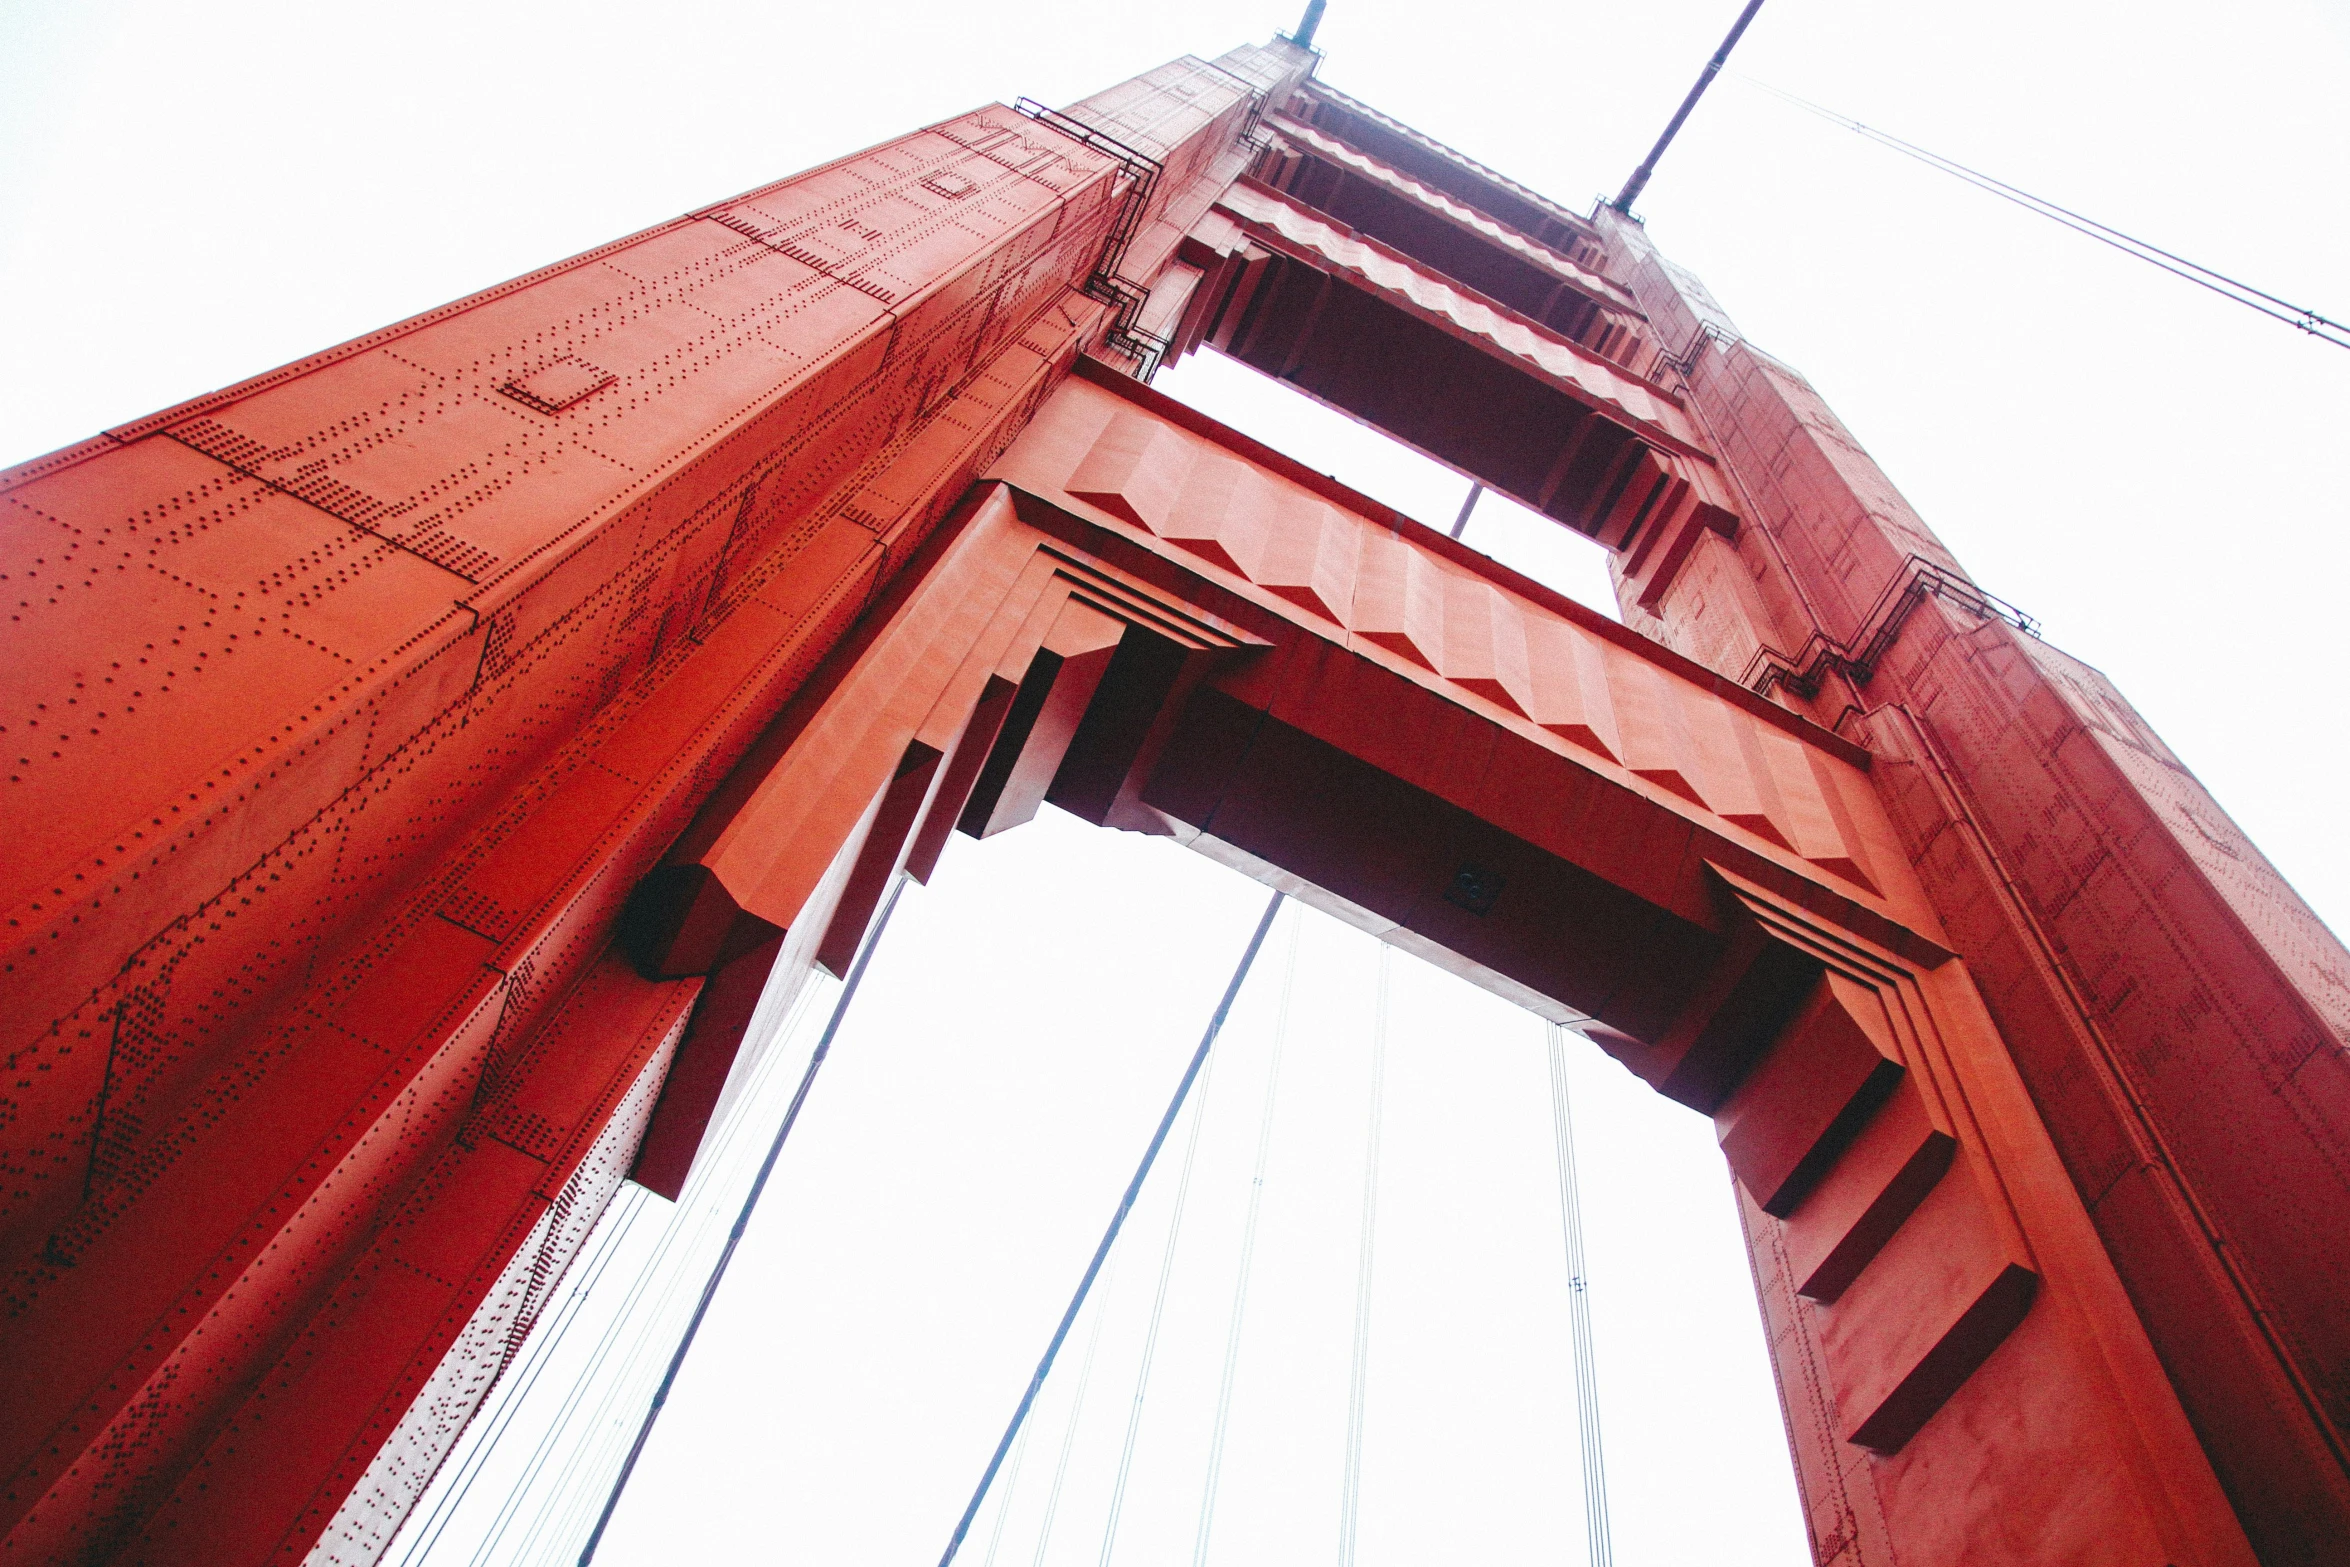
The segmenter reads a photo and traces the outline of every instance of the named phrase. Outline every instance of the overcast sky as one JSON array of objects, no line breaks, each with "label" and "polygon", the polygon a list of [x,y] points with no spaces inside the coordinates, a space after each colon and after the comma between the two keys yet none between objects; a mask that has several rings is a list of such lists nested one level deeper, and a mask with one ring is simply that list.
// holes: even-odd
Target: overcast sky
[{"label": "overcast sky", "polygon": [[[1039,0],[998,7],[672,4],[111,4],[5,0],[0,35],[0,463],[21,459],[988,98],[1069,101],[1173,56],[1263,39],[1293,16],[1221,0],[1145,9]],[[2337,930],[2350,921],[2350,836],[2340,830],[2350,358],[1982,196],[1725,77],[1640,204],[1658,244],[1701,276],[1752,339],[1804,371],[1981,583],[2042,619],[2050,641],[2107,671]],[[1261,900],[1252,887],[1170,847],[1081,830],[1063,817],[951,855],[937,885],[912,895],[605,1559],[930,1561]],[[1954,8],[1772,0],[1740,49],[1738,68],[2337,316],[2350,315],[2350,8],[2340,0],[2201,6],[2001,0]],[[1396,964],[1361,1561],[1554,1560],[1579,1548],[1538,1027],[1410,963]],[[1585,1052],[1576,1067],[1620,1560],[1796,1563],[1804,1553],[1719,1165],[1702,1127]],[[1332,1550],[1351,1314],[1369,1035],[1369,944],[1310,920],[1300,940],[1290,1051],[1213,1559],[1315,1560]],[[1336,1],[1323,30],[1326,80],[1574,206],[1621,183],[1736,10],[1734,0],[1618,6]],[[1282,969],[1270,952],[1212,1092],[1115,1559],[1187,1562],[1234,1258]],[[1115,1287],[1047,1561],[1096,1560],[1172,1202],[1165,1181],[1146,1200]],[[1161,385],[1431,522],[1448,522],[1463,485],[1203,355]],[[1470,536],[1582,597],[1602,590],[1594,556],[1493,506]],[[1074,1378],[1048,1396],[999,1557],[1032,1557]],[[564,1520],[531,1535],[461,1508],[432,1561],[557,1559]]]}]

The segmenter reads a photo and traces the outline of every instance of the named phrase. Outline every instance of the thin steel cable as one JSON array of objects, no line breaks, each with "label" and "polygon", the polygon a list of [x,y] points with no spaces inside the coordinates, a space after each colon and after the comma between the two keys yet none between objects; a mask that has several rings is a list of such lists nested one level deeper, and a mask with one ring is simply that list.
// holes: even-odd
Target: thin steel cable
[{"label": "thin steel cable", "polygon": [[[646,1352],[674,1320],[686,1287],[686,1272],[670,1267],[670,1257],[700,1256],[730,1206],[703,1200],[707,1187],[725,1180],[721,1173],[736,1168],[761,1105],[784,1068],[786,1051],[771,1050],[752,1068],[752,1080],[712,1137],[712,1155],[699,1165],[619,1310],[607,1324],[590,1363],[575,1379],[580,1392],[602,1387],[592,1418],[557,1420],[557,1431],[576,1434],[556,1481],[538,1504],[522,1547],[507,1559],[525,1563],[544,1543],[552,1561],[574,1553],[582,1522],[594,1522],[610,1482],[585,1485],[583,1475],[614,1475],[625,1455],[626,1424],[620,1424],[620,1407],[644,1396]],[[806,983],[772,1036],[793,1039],[821,989]],[[549,1527],[558,1514],[563,1525]],[[605,1365],[621,1368],[606,1375]]]},{"label": "thin steel cable", "polygon": [[723,1247],[604,1504],[594,1528],[579,1557],[579,1567],[589,1567],[633,1471],[763,1192],[859,987],[873,953],[877,949],[905,888],[906,878],[901,874],[896,880],[876,922],[859,949],[836,1004]]},{"label": "thin steel cable", "polygon": [[1613,1567],[1586,1269],[1567,1074],[1565,1029],[1554,1023],[1548,1025],[1548,1060],[1559,1197],[1569,1289],[1570,1323],[1587,1538],[1591,1567]]},{"label": "thin steel cable", "polygon": [[1291,1013],[1303,917],[1291,922],[1285,960],[1284,978],[1259,1125],[1259,1131],[1213,1426],[1194,1548],[1194,1567],[1203,1567],[1207,1559],[1234,1389],[1273,1131],[1281,1071]]},{"label": "thin steel cable", "polygon": [[[720,1218],[719,1208],[698,1206],[689,1219],[672,1219],[637,1274],[621,1307],[607,1322],[588,1363],[576,1378],[561,1411],[549,1426],[541,1444],[560,1434],[573,1437],[552,1495],[541,1499],[525,1536],[525,1549],[542,1534],[546,1519],[556,1508],[567,1506],[571,1482],[587,1453],[600,1453],[609,1445],[608,1438],[578,1432],[602,1430],[616,1403],[640,1386],[635,1372],[655,1332],[670,1320],[685,1277],[667,1267],[672,1254],[697,1255]],[[536,1453],[523,1481],[516,1485],[509,1507],[528,1494],[545,1457]],[[591,1420],[574,1420],[572,1410],[592,1392],[599,1393]],[[504,1511],[483,1551],[494,1546],[511,1526]],[[607,1377],[606,1366],[615,1364],[621,1369]]]},{"label": "thin steel cable", "polygon": [[1485,489],[1480,481],[1473,481],[1450,531],[1450,537],[1456,541],[1461,540],[1475,508]]},{"label": "thin steel cable", "polygon": [[[630,1427],[621,1408],[645,1384],[639,1370],[654,1332],[650,1324],[636,1333],[617,1357],[622,1370],[608,1377],[599,1363],[582,1381],[604,1390],[590,1416],[566,1424],[578,1431],[554,1480],[546,1488],[521,1543],[507,1560],[519,1564],[576,1558],[581,1537],[593,1526],[626,1450]],[[678,1293],[673,1284],[664,1290],[651,1322],[667,1320]]]},{"label": "thin steel cable", "polygon": [[1633,204],[1645,188],[1663,154],[1674,140],[1762,5],[1763,0],[1749,0],[1735,22],[1690,89],[1647,156],[1630,177],[1611,205],[1616,211],[1630,215]]},{"label": "thin steel cable", "polygon": [[574,1550],[581,1531],[593,1521],[601,1489],[575,1483],[583,1472],[591,1475],[604,1471],[604,1462],[612,1453],[618,1432],[599,1421],[599,1433],[573,1445],[547,1503],[537,1510],[520,1548],[510,1558],[518,1567],[555,1566]]},{"label": "thin steel cable", "polygon": [[[578,1467],[580,1456],[597,1438],[578,1434],[591,1425],[600,1426],[613,1400],[628,1385],[628,1374],[654,1325],[665,1319],[678,1282],[666,1275],[664,1264],[683,1238],[688,1254],[709,1230],[714,1214],[704,1210],[688,1223],[667,1227],[633,1280],[618,1312],[607,1320],[587,1363],[573,1381],[556,1416],[544,1426],[522,1478],[514,1484],[495,1521],[470,1560],[470,1567],[479,1567],[493,1558],[526,1498],[530,1497],[558,1439],[567,1439],[569,1446],[552,1496],[541,1496],[525,1528],[523,1550],[537,1539],[551,1510],[565,1503],[567,1483]],[[591,1422],[579,1422],[574,1414],[582,1401],[601,1390]],[[625,1341],[618,1364],[624,1369],[617,1379],[606,1379],[605,1368]],[[640,1321],[637,1308],[650,1292],[657,1292],[654,1308]]]},{"label": "thin steel cable", "polygon": [[594,1248],[584,1262],[578,1286],[567,1293],[552,1324],[535,1324],[527,1342],[525,1357],[489,1425],[462,1461],[456,1479],[418,1523],[418,1544],[404,1547],[396,1534],[397,1555],[387,1550],[387,1559],[404,1563],[428,1559],[452,1518],[461,1508],[498,1443],[535,1386],[542,1371],[565,1342],[587,1296],[601,1279],[640,1204],[627,1200],[635,1195],[624,1186],[615,1203],[607,1208],[610,1224],[599,1221]]},{"label": "thin steel cable", "polygon": [[1367,1142],[1358,1269],[1338,1561],[1340,1567],[1353,1567],[1358,1539],[1361,1464],[1367,1395],[1369,1349],[1392,949],[1382,943],[1379,949],[1373,1036],[1371,1052]]},{"label": "thin steel cable", "polygon": [[[559,1437],[570,1430],[574,1413],[590,1382],[584,1376],[572,1382],[553,1420],[542,1427],[519,1479],[509,1489],[489,1527],[478,1540],[467,1567],[480,1567],[492,1558],[521,1509],[554,1450]],[[591,1370],[600,1365],[615,1329],[608,1323],[589,1362]]]},{"label": "thin steel cable", "polygon": [[[538,1479],[555,1452],[559,1442],[576,1429],[572,1423],[579,1404],[597,1384],[597,1378],[625,1318],[617,1318],[606,1324],[584,1372],[573,1381],[554,1419],[542,1428],[520,1478],[510,1489],[490,1527],[478,1542],[468,1567],[482,1567],[492,1559],[520,1514]],[[530,1517],[524,1537],[526,1543],[535,1535],[537,1522],[545,1515],[545,1502]],[[643,1289],[646,1275],[642,1274],[633,1282],[630,1305]],[[641,1201],[630,1217],[642,1212]]]},{"label": "thin steel cable", "polygon": [[1113,1251],[1100,1282],[1102,1294],[1091,1325],[1055,1469],[1032,1560],[1032,1567],[1043,1567],[1087,1399],[1093,1381],[1098,1352],[1122,1255]]},{"label": "thin steel cable", "polygon": [[1285,896],[1277,891],[1271,897],[1141,1159],[1053,1335],[942,1554],[940,1567],[949,1567],[960,1548],[1016,1435],[1025,1421],[1061,1347],[1125,1221],[1221,1029]]},{"label": "thin steel cable", "polygon": [[1099,1553],[1099,1567],[1110,1567],[1125,1497],[1146,1406],[1147,1391],[1178,1254],[1184,1219],[1209,1105],[1217,1057],[1209,1055],[1199,1077],[1152,1304],[1135,1381],[1120,1458],[1113,1485]]},{"label": "thin steel cable", "polygon": [[[710,1167],[698,1170],[675,1208],[662,1205],[668,1216],[650,1254],[639,1262],[618,1309],[607,1317],[586,1367],[573,1378],[563,1406],[567,1411],[598,1382],[617,1342],[633,1325],[635,1332],[624,1362],[632,1368],[657,1324],[668,1319],[680,1279],[667,1276],[668,1259],[674,1252],[697,1253],[720,1215],[704,1198],[708,1187],[734,1165],[749,1126],[781,1068],[785,1053],[778,1049],[757,1063],[743,1094],[713,1133]],[[538,1354],[528,1382],[498,1409],[496,1423],[468,1455],[467,1470],[453,1494],[445,1494],[424,1525],[431,1531],[422,1545],[396,1558],[409,1567],[432,1558],[461,1504],[522,1409],[541,1372],[569,1337],[582,1309],[653,1209],[643,1188],[625,1189],[626,1211],[605,1235],[608,1251],[565,1304],[574,1313],[550,1336],[542,1324],[529,1338]],[[530,1489],[527,1476],[542,1470],[552,1440],[581,1428],[566,1416],[542,1424],[522,1481],[511,1488],[480,1550],[494,1550],[513,1524],[513,1515]],[[821,987],[803,986],[773,1032],[778,1039],[796,1036]],[[630,1378],[624,1376],[605,1392],[594,1417],[598,1427]],[[574,1437],[572,1458],[562,1468],[566,1479],[577,1466],[578,1448],[596,1439]],[[540,1534],[536,1520],[562,1501],[561,1496],[539,1502],[530,1537]],[[640,1313],[640,1304],[657,1284],[659,1304]]]},{"label": "thin steel cable", "polygon": [[[606,1378],[599,1368],[593,1380],[605,1389],[592,1414],[576,1423],[582,1436],[572,1443],[556,1478],[546,1490],[519,1548],[507,1559],[518,1567],[550,1566],[576,1556],[582,1539],[595,1522],[612,1477],[626,1453],[633,1423],[627,1419],[630,1389],[642,1389],[646,1380],[640,1371],[654,1336],[648,1327],[627,1347],[619,1375]],[[663,1296],[662,1313],[666,1317],[679,1292],[674,1279]]]},{"label": "thin steel cable", "polygon": [[[609,1319],[590,1360],[576,1378],[563,1412],[549,1430],[573,1438],[550,1495],[542,1496],[515,1560],[525,1560],[558,1508],[568,1515],[597,1507],[608,1486],[585,1491],[574,1484],[581,1472],[595,1473],[615,1442],[610,1426],[619,1405],[644,1395],[640,1367],[657,1334],[667,1332],[686,1284],[686,1274],[670,1267],[671,1256],[698,1256],[723,1219],[722,1207],[694,1202],[695,1190],[683,1194],[694,1205],[690,1216],[672,1215],[641,1268],[619,1310]],[[721,1163],[735,1152],[743,1114],[739,1108],[722,1135]],[[570,1409],[591,1393],[597,1394],[594,1410],[587,1419],[574,1419]],[[757,1084],[762,1089],[774,1072],[772,1063],[763,1063]],[[519,1497],[531,1488],[528,1479],[515,1489]]]},{"label": "thin steel cable", "polygon": [[1733,72],[1740,80],[1797,107],[2093,239],[2337,347],[2350,348],[2350,326],[2176,254],[1945,157],[1749,76]]},{"label": "thin steel cable", "polygon": [[1013,1449],[1001,1499],[990,1537],[987,1553],[983,1560],[983,1567],[992,1567],[998,1554],[1017,1493],[1020,1479],[1033,1430],[1032,1426],[1024,1428]]},{"label": "thin steel cable", "polygon": [[[580,1477],[616,1474],[625,1455],[626,1425],[619,1423],[621,1407],[645,1396],[647,1353],[675,1320],[689,1281],[682,1266],[672,1269],[669,1258],[701,1256],[730,1205],[704,1200],[709,1187],[724,1184],[746,1154],[761,1108],[787,1063],[788,1051],[772,1048],[755,1064],[748,1084],[710,1140],[710,1157],[696,1160],[697,1167],[618,1313],[612,1317],[588,1367],[576,1378],[578,1387],[603,1389],[591,1418],[557,1423],[563,1431],[579,1431],[550,1496],[541,1501],[517,1561],[527,1561],[543,1536],[552,1561],[574,1554],[581,1524],[595,1522],[609,1483],[583,1484]],[[779,1041],[796,1038],[822,987],[803,985],[770,1036]],[[547,1527],[559,1511],[563,1521],[560,1528]],[[621,1369],[606,1375],[610,1362]],[[639,1308],[651,1290],[651,1303]]]}]

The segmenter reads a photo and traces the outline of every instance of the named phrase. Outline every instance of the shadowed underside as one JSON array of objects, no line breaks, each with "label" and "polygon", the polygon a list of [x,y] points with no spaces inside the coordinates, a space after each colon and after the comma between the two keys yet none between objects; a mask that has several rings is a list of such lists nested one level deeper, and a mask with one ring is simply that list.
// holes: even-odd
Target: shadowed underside
[{"label": "shadowed underside", "polygon": [[[1,662],[15,737],[0,1242],[15,1367],[0,1396],[0,1558],[368,1562],[381,1553],[623,1177],[674,1196],[731,1081],[754,1003],[848,960],[897,876],[927,877],[953,834],[1007,831],[1049,802],[1111,828],[1171,835],[1587,1034],[1661,1092],[1714,1118],[1738,1192],[1818,1561],[2315,1564],[2348,1535],[2346,957],[2106,682],[2003,620],[1795,374],[1750,347],[1627,219],[1572,214],[1311,79],[1312,53],[1280,43],[1166,66],[1060,113],[989,107],[713,207],[16,470],[0,481],[17,607]],[[1148,390],[1148,370],[1206,344],[1287,381],[1609,548],[1629,631]]]}]

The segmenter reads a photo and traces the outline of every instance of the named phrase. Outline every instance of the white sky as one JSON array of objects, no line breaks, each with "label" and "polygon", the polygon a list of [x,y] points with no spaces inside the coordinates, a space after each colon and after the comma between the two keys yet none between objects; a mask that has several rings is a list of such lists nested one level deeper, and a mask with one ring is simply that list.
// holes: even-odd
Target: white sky
[{"label": "white sky", "polygon": [[[1294,16],[1218,0],[1147,9],[1035,0],[1004,7],[667,4],[184,5],[4,0],[0,42],[0,463],[23,458],[991,97],[1071,100],[1175,55],[1262,39]],[[1703,278],[1753,340],[1803,369],[1980,582],[2043,619],[2051,641],[2107,670],[2324,916],[2350,923],[2350,836],[2340,831],[2350,359],[1723,80],[1641,202],[1657,242]],[[1262,900],[1254,887],[1172,847],[1091,831],[1051,814],[1030,829],[953,851],[933,888],[912,892],[602,1559],[928,1563],[934,1556]],[[1771,0],[1736,66],[2319,309],[2350,316],[2350,6],[2339,0],[2209,6],[1998,0],[1962,8]],[[1538,1026],[1411,963],[1396,964],[1361,1562],[1558,1559],[1579,1547]],[[1576,1076],[1618,1557],[1630,1565],[1804,1559],[1720,1165],[1700,1124],[1581,1051]],[[1287,1562],[1333,1551],[1367,1056],[1369,944],[1308,919],[1214,1560]],[[1323,32],[1327,80],[1572,205],[1621,183],[1736,10],[1735,0],[1605,7],[1336,0]],[[1285,935],[1240,1009],[1214,1086],[1116,1561],[1188,1561],[1203,1444]],[[1047,1562],[1095,1560],[1183,1133],[1133,1223]],[[1441,526],[1460,483],[1204,355],[1161,386]],[[569,1514],[504,1528],[469,1495],[430,1560],[559,1560]],[[1486,503],[1470,537],[1585,598],[1603,590],[1591,555]],[[1085,1324],[1030,1451],[998,1560],[1029,1563]],[[605,1278],[624,1281],[673,1216],[657,1202],[616,1238]]]}]

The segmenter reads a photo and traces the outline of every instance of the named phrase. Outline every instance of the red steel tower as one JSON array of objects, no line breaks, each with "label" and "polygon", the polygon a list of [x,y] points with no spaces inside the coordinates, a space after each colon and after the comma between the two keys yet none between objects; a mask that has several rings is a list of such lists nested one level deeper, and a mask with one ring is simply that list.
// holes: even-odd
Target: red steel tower
[{"label": "red steel tower", "polygon": [[[763,993],[847,962],[896,876],[926,877],[954,831],[995,833],[1053,804],[1113,828],[1172,835],[1586,1033],[1661,1092],[1715,1118],[1741,1203],[1816,1557],[1822,1563],[2320,1564],[2349,1541],[2350,958],[2119,695],[1977,587],[1795,372],[1759,350],[1621,214],[1577,215],[1314,80],[1312,50],[1281,41],[1156,70],[1067,109],[987,107],[686,216],[0,475],[8,582],[7,1074],[0,1103],[0,1251],[9,1347],[0,1405],[0,1561],[371,1562],[388,1542],[621,1180],[678,1191]],[[1611,550],[1622,627],[1150,390],[1152,370],[1206,345],[1288,382]]]}]

